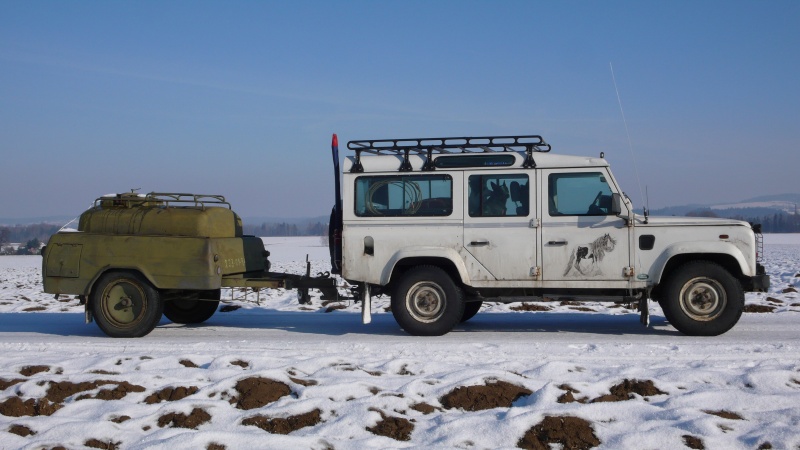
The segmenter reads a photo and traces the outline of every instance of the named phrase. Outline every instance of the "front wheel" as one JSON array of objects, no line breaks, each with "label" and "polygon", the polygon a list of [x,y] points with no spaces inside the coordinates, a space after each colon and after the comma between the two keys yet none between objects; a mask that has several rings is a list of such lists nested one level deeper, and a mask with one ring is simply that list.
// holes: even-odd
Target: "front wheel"
[{"label": "front wheel", "polygon": [[446,334],[460,322],[464,314],[464,304],[461,290],[443,269],[433,266],[418,266],[405,273],[395,287],[391,300],[391,307],[393,315],[400,326],[411,335],[420,336],[437,336]]},{"label": "front wheel", "polygon": [[185,324],[196,324],[204,322],[214,315],[219,305],[220,290],[198,291],[190,297],[171,300],[165,302],[163,312],[164,316],[174,323]]},{"label": "front wheel", "polygon": [[677,269],[668,279],[664,297],[661,301],[662,309],[668,321],[679,331],[685,334],[695,336],[715,336],[725,333],[737,323],[743,311],[744,303],[744,293],[740,283],[725,269],[717,264],[705,261],[688,262]]},{"label": "front wheel", "polygon": [[154,287],[141,274],[130,272],[110,272],[103,275],[96,284],[91,295],[91,306],[93,315],[100,329],[110,337],[139,337],[144,336],[154,329],[162,316],[163,306],[159,291]]}]

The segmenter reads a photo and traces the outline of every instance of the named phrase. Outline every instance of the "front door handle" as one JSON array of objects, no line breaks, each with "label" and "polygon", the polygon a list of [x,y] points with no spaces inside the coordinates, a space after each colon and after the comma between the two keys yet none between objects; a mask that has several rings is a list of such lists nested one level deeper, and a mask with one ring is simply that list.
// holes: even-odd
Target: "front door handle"
[{"label": "front door handle", "polygon": [[489,245],[489,241],[481,240],[483,241],[472,241],[468,244],[471,246],[485,246]]},{"label": "front door handle", "polygon": [[548,241],[548,245],[555,246],[563,246],[567,245],[567,241],[565,240],[551,240],[553,241]]}]

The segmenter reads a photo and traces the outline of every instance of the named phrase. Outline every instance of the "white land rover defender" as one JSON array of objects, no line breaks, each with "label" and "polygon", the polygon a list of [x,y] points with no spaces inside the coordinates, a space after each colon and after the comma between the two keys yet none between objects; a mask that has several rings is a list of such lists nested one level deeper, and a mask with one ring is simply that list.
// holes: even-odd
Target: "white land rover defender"
[{"label": "white land rover defender", "polygon": [[638,302],[642,323],[649,324],[648,299],[658,300],[670,324],[687,335],[720,335],[735,326],[743,311],[745,291],[761,291],[769,288],[769,279],[759,261],[762,245],[760,226],[734,220],[678,217],[660,218],[635,215],[631,201],[622,192],[604,158],[555,155],[540,136],[502,136],[461,138],[392,139],[349,141],[348,147],[355,155],[345,157],[339,190],[338,145],[334,134],[334,159],[338,196],[331,218],[330,240],[333,272],[356,284],[364,307],[364,322],[369,322],[370,295],[391,294],[391,310],[399,325],[411,335],[442,335],[475,315],[484,302],[514,302],[559,295],[596,300]]}]

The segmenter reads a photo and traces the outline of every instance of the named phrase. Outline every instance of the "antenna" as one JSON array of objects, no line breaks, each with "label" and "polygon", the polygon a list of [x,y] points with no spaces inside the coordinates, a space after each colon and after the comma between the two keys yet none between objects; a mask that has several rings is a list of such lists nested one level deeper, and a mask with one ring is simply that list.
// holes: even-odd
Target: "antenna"
[{"label": "antenna", "polygon": [[[622,117],[625,128],[630,151],[639,188],[643,203],[647,204],[644,193],[642,191],[642,186],[634,152],[630,135],[622,104],[613,69],[613,65],[609,62],[612,78]],[[647,208],[645,205],[644,210],[645,217],[647,215]]]}]

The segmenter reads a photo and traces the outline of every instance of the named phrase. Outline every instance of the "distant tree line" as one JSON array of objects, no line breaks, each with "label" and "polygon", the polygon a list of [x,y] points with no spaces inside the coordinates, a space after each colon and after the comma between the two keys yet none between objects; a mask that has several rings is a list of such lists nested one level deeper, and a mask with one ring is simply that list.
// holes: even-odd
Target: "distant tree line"
[{"label": "distant tree line", "polygon": [[793,214],[782,212],[753,216],[746,216],[738,214],[729,216],[721,216],[711,209],[699,209],[686,214],[687,216],[700,217],[724,217],[762,225],[762,231],[765,233],[800,233],[800,215],[797,211]]},{"label": "distant tree line", "polygon": [[243,227],[244,234],[262,237],[285,236],[326,236],[328,232],[328,224],[319,222],[303,225],[292,223],[283,222],[279,223],[269,223],[265,222],[258,225],[251,225],[245,224]]},{"label": "distant tree line", "polygon": [[[51,235],[56,233],[62,226],[50,224],[41,223],[37,224],[6,226],[0,226],[0,254],[38,254],[42,244],[46,243]],[[20,244],[17,248],[13,248],[8,244],[15,243]]]}]

